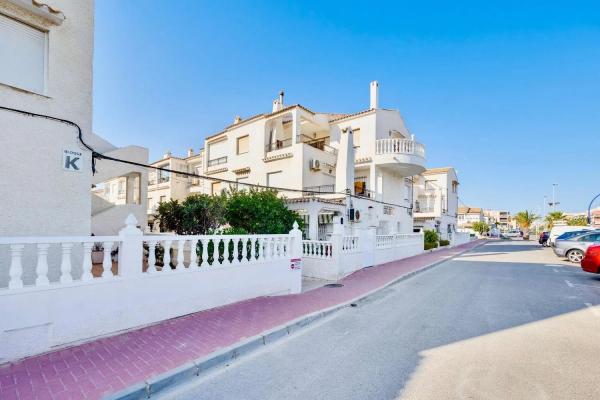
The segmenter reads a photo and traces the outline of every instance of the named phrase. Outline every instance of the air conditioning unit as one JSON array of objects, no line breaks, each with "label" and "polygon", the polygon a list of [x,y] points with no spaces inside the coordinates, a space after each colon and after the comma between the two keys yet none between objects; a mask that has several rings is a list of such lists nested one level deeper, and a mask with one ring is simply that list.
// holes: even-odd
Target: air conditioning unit
[{"label": "air conditioning unit", "polygon": [[309,163],[309,168],[312,170],[317,171],[321,169],[320,162],[318,159],[311,159]]}]

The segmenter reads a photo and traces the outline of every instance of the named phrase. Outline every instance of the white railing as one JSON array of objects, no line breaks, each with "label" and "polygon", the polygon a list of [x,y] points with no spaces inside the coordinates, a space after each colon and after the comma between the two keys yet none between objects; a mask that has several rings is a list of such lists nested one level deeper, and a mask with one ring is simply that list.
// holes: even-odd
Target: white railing
[{"label": "white railing", "polygon": [[[131,214],[118,236],[52,237],[0,237],[0,286],[0,332],[12,332],[0,341],[0,360],[9,361],[44,352],[62,345],[141,326],[219,306],[256,297],[301,292],[302,246],[301,233],[296,223],[288,235],[205,235],[189,236],[165,235],[145,235],[136,227],[137,222]],[[331,254],[331,246],[324,254]]]},{"label": "white railing", "polygon": [[387,234],[389,235],[377,235],[376,238],[376,248],[382,248],[391,247],[394,243],[395,235],[391,234]]},{"label": "white railing", "polygon": [[[184,236],[170,235],[157,237],[145,237],[144,248],[144,262],[147,266],[146,272],[151,273],[163,271],[169,272],[186,270],[208,267],[223,267],[256,263],[266,261],[290,258],[290,251],[291,239],[289,235],[263,235],[259,236],[249,235],[188,235]],[[171,268],[164,268],[165,264]]]},{"label": "white railing", "polygon": [[355,253],[359,251],[359,237],[357,236],[344,236],[342,239],[341,251],[344,253]]},{"label": "white railing", "polygon": [[88,236],[84,237],[0,237],[0,255],[3,259],[0,265],[4,267],[8,264],[8,282],[2,282],[0,289],[19,289],[26,286],[45,287],[54,284],[67,284],[90,281],[94,279],[110,279],[114,277],[112,270],[118,251],[121,239],[117,236]]},{"label": "white railing", "polygon": [[424,145],[420,143],[413,140],[407,139],[380,139],[376,141],[376,154],[400,154],[417,155],[425,158],[425,149]]},{"label": "white railing", "polygon": [[332,242],[328,241],[303,240],[302,245],[303,250],[302,253],[303,257],[322,259],[331,259],[333,256],[333,246]]}]

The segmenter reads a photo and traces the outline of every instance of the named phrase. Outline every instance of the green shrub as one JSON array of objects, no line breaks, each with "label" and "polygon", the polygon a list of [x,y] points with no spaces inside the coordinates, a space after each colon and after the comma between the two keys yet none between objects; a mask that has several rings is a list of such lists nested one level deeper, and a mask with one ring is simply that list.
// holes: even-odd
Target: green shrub
[{"label": "green shrub", "polygon": [[440,246],[448,246],[450,243],[450,241],[442,239],[441,238],[439,242]]},{"label": "green shrub", "polygon": [[438,244],[436,243],[425,242],[424,245],[424,249],[427,250],[428,250],[439,247],[438,246]]}]

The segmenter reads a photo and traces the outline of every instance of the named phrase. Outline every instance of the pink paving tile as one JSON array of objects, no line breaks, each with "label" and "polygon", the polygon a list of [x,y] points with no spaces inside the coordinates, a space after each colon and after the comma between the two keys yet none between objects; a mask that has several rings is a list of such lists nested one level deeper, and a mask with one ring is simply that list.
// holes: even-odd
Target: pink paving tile
[{"label": "pink paving tile", "polygon": [[342,280],[344,286],[335,290],[321,288],[300,294],[272,297],[262,297],[220,307],[165,321],[152,326],[27,359],[22,361],[0,367],[0,399],[96,399],[152,377],[188,362],[308,314],[347,302],[378,288],[402,276],[420,269],[443,258],[477,246],[480,242],[472,242],[454,249],[446,249],[401,260],[358,271]]}]

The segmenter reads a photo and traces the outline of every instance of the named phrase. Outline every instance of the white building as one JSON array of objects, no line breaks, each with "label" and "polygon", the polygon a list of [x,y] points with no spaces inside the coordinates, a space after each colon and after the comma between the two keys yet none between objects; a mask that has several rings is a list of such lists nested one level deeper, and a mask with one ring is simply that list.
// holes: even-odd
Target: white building
[{"label": "white building", "polygon": [[[92,73],[94,18],[94,1],[48,0],[49,4],[28,0],[0,0],[0,105],[30,113],[42,114],[74,122],[72,124],[0,109],[0,141],[4,154],[0,161],[0,196],[2,203],[0,210],[0,236],[42,235],[88,235],[92,232],[101,234],[115,231],[115,223],[121,226],[127,211],[136,210],[136,216],[146,216],[140,200],[146,196],[146,175],[143,169],[106,161],[97,161],[98,174],[92,176],[92,153],[80,142],[76,125],[80,127],[84,141],[99,152],[143,162],[147,162],[147,150],[139,147],[117,148],[92,133]],[[90,195],[91,186],[117,177],[126,177],[129,181],[127,198],[131,204],[115,208]]]},{"label": "white building", "polygon": [[510,212],[503,210],[484,210],[484,217],[489,224],[497,226],[502,231],[510,229]]},{"label": "white building", "polygon": [[451,167],[429,169],[414,178],[414,230],[421,229],[435,230],[443,240],[451,240],[457,228],[458,202],[458,188],[459,184],[456,171]]},{"label": "white building", "polygon": [[425,171],[425,149],[408,131],[398,110],[380,108],[378,102],[378,82],[371,82],[369,108],[356,113],[338,114],[315,112],[301,105],[284,105],[283,91],[273,103],[271,111],[243,119],[235,116],[234,122],[216,134],[207,137],[199,155],[181,159],[169,155],[152,165],[161,166],[169,165],[175,169],[196,172],[216,179],[195,182],[188,178],[177,180],[179,187],[175,188],[169,174],[158,172],[159,180],[151,179],[148,201],[150,214],[160,199],[183,198],[192,191],[214,194],[230,186],[217,180],[222,179],[241,184],[247,183],[294,190],[281,192],[287,197],[289,207],[304,216],[307,227],[305,234],[311,239],[325,239],[330,232],[333,215],[344,216],[348,231],[361,226],[372,226],[379,234],[413,232],[412,209],[412,177]]},{"label": "white building", "polygon": [[472,231],[472,227],[475,222],[485,222],[484,214],[482,209],[478,207],[459,207],[457,219],[458,227],[462,230]]}]

